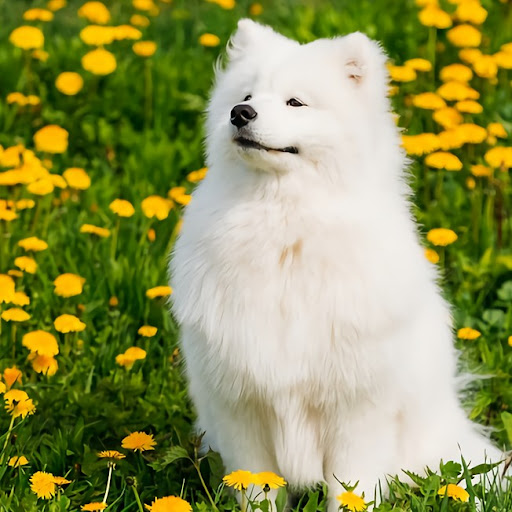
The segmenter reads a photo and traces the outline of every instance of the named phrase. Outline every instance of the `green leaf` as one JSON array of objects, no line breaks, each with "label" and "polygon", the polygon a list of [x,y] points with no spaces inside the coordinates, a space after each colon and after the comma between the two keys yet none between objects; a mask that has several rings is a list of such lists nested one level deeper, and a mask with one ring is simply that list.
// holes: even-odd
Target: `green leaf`
[{"label": "green leaf", "polygon": [[483,320],[491,326],[494,327],[499,327],[503,325],[505,320],[505,314],[502,310],[496,309],[488,309],[484,311],[482,316]]},{"label": "green leaf", "polygon": [[446,478],[457,478],[460,473],[462,469],[462,468],[461,464],[452,461],[448,461],[445,465],[441,461],[440,467],[440,471],[442,475]]},{"label": "green leaf", "polygon": [[307,503],[303,509],[303,512],[317,512],[318,506],[319,491],[317,491],[312,494],[311,494]]},{"label": "green leaf", "polygon": [[504,411],[501,414],[501,418],[506,431],[509,442],[510,443],[512,443],[512,413],[511,413]]},{"label": "green leaf", "polygon": [[417,485],[421,487],[426,481],[426,479],[422,477],[419,476],[419,475],[409,471],[405,470],[403,470],[404,473],[411,478],[412,481]]},{"label": "green leaf", "polygon": [[507,301],[512,301],[512,281],[506,281],[500,288],[497,293],[499,298],[502,300]]},{"label": "green leaf", "polygon": [[186,449],[180,446],[174,446],[165,452],[165,453],[160,459],[150,465],[154,470],[158,471],[163,469],[177,460],[187,458],[185,459],[189,459],[188,453]]},{"label": "green leaf", "polygon": [[488,473],[488,472],[502,464],[502,460],[498,462],[494,463],[484,463],[477,465],[472,468],[469,469],[471,476]]},{"label": "green leaf", "polygon": [[288,498],[287,490],[286,487],[281,487],[278,492],[277,495],[275,503],[276,505],[276,512],[283,512],[287,504]]}]

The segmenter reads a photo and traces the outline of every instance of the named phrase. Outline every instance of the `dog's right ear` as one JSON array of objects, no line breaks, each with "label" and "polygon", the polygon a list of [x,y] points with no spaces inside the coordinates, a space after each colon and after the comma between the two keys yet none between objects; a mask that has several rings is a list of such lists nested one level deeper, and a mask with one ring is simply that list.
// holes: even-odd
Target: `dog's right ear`
[{"label": "dog's right ear", "polygon": [[264,52],[265,48],[280,41],[281,43],[285,41],[291,44],[299,44],[276,32],[268,26],[257,23],[247,18],[239,20],[236,32],[231,37],[227,46],[227,53],[230,60],[234,60],[241,57],[250,51]]}]

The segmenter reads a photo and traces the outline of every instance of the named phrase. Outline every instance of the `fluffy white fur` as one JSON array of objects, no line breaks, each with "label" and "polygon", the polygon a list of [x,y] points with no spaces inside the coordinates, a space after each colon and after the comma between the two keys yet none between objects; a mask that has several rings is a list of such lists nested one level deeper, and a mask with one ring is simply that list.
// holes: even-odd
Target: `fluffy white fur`
[{"label": "fluffy white fur", "polygon": [[[338,510],[334,497],[342,490],[333,475],[343,481],[360,481],[358,489],[371,498],[378,481],[407,469],[421,473],[426,466],[437,468],[440,460],[460,459],[460,452],[473,463],[501,455],[466,417],[457,397],[457,356],[453,346],[450,310],[436,284],[436,269],[425,259],[408,203],[408,190],[404,177],[405,159],[386,95],[387,79],[384,54],[379,46],[361,33],[302,45],[249,20],[241,20],[228,48],[227,69],[218,71],[207,118],[207,176],[193,194],[171,262],[174,313],[182,328],[182,343],[191,395],[198,412],[198,430],[206,431],[205,442],[221,454],[228,470],[274,471],[298,488],[326,480],[330,487],[331,510]],[[296,147],[299,154],[240,147],[233,139],[240,134],[230,122],[230,110],[239,103],[250,104],[258,114],[240,133],[270,148]],[[308,106],[287,106],[289,98],[298,98]]]}]

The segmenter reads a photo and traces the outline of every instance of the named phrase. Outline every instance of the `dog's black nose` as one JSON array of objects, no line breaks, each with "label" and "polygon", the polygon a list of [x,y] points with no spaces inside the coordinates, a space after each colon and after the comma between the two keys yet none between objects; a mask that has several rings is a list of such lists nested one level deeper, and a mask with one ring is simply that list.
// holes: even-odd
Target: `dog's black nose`
[{"label": "dog's black nose", "polygon": [[246,104],[239,104],[234,107],[231,112],[230,117],[230,122],[238,128],[240,128],[248,124],[248,122],[256,117],[257,113],[250,105]]}]

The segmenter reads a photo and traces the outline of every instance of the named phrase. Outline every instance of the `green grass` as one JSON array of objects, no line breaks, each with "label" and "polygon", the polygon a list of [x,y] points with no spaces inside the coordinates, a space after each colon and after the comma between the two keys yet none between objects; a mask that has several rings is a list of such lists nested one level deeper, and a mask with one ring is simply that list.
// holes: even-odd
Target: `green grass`
[{"label": "green grass", "polygon": [[[14,429],[8,433],[11,418],[7,411],[0,411],[0,447],[4,463],[0,465],[0,511],[78,511],[83,504],[102,500],[108,475],[107,463],[97,457],[98,450],[121,449],[121,439],[138,429],[154,435],[157,449],[139,454],[128,450],[113,472],[108,511],[139,511],[134,488],[147,505],[156,497],[181,494],[199,511],[213,510],[198,474],[197,442],[192,433],[194,413],[187,395],[177,343],[177,327],[170,316],[165,298],[149,299],[144,293],[151,287],[167,284],[167,257],[183,207],[176,205],[165,220],[149,219],[141,212],[141,200],[154,193],[165,197],[171,187],[181,185],[193,191],[186,174],[203,166],[203,116],[216,60],[240,17],[249,15],[250,2],[240,0],[232,11],[198,0],[159,2],[160,12],[143,31],[143,38],[158,42],[157,54],[147,60],[133,54],[130,40],[108,45],[118,61],[116,71],[102,78],[83,71],[80,61],[88,49],[77,34],[87,23],[75,14],[82,3],[73,0],[48,23],[29,22],[44,29],[47,62],[30,59],[7,41],[12,30],[22,24],[23,11],[42,2],[0,2],[0,143],[4,148],[20,143],[33,150],[33,134],[44,125],[57,124],[70,132],[67,152],[51,156],[53,173],[60,174],[68,167],[84,167],[93,182],[89,189],[62,195],[60,188],[44,197],[30,195],[25,186],[0,187],[0,199],[34,198],[36,208],[23,210],[13,222],[0,221],[0,274],[15,268],[14,259],[25,253],[16,242],[31,235],[48,241],[48,250],[35,254],[37,273],[15,278],[16,288],[30,296],[30,320],[17,324],[0,320],[0,373],[15,364],[23,373],[23,382],[14,386],[27,392],[36,405],[36,414],[14,421]],[[462,172],[428,171],[420,157],[411,166],[416,216],[424,231],[441,226],[453,229],[460,238],[441,252],[446,296],[454,303],[455,326],[476,328],[483,334],[475,341],[456,340],[464,367],[486,378],[476,379],[466,398],[470,417],[492,429],[495,441],[509,448],[512,438],[512,415],[507,411],[512,403],[512,349],[506,341],[512,334],[512,243],[510,171],[496,171],[493,179],[475,178],[475,188],[467,188],[471,164],[483,163],[487,142],[454,150],[464,164]],[[418,8],[412,1],[372,0],[328,2],[265,1],[260,19],[286,35],[304,42],[360,30],[381,41],[397,65],[412,57],[430,57],[429,30],[418,23]],[[500,490],[494,479],[498,468],[482,474],[482,484],[469,485],[470,500],[464,504],[436,495],[440,485],[468,479],[469,469],[447,464],[419,483],[419,491],[392,479],[389,496],[378,510],[419,511],[476,510],[475,496],[485,511],[512,510],[512,493]],[[404,84],[393,100],[402,126],[411,134],[441,129],[431,120],[431,112],[410,107],[408,95],[437,89],[437,70],[458,60],[456,50],[447,42],[444,29],[437,34],[436,72],[421,74],[415,82]],[[496,84],[476,76],[471,83],[481,94],[482,114],[464,117],[482,126],[497,120],[512,134],[511,71],[499,70]],[[59,341],[58,372],[50,378],[35,372],[21,343],[24,334],[37,329],[51,331]],[[482,52],[495,53],[506,40],[506,26],[512,19],[511,2],[485,1],[489,14],[483,28]],[[212,453],[200,463],[202,479],[221,510],[239,510],[234,497],[219,486],[224,472],[219,457]],[[29,478],[35,471],[48,471],[72,480],[54,499],[41,501],[29,488]],[[54,294],[52,281],[66,271],[86,278],[82,294],[65,299]],[[78,71],[84,78],[84,88],[77,96],[66,97],[55,88],[54,81],[61,71]],[[52,321],[63,313],[75,314],[88,326],[82,333],[56,333]],[[148,355],[129,370],[116,364],[115,357],[134,344],[146,350]],[[300,496],[296,510],[323,510],[326,491],[318,488]],[[7,94],[14,91],[40,96],[42,106],[25,110],[6,103]],[[108,1],[113,24],[127,23],[135,11],[130,2]],[[116,197],[130,200],[137,210],[133,217],[119,220],[107,207]],[[117,242],[78,232],[84,222],[119,231]],[[221,46],[206,49],[197,42],[203,32],[218,34]],[[21,469],[4,464],[12,456],[24,454],[30,463]],[[156,336],[145,339],[136,332],[144,324],[159,327]],[[146,236],[150,228],[156,232],[153,243]],[[119,305],[108,305],[114,295]],[[0,304],[0,312],[12,305]],[[510,138],[497,145],[510,145]]]}]

